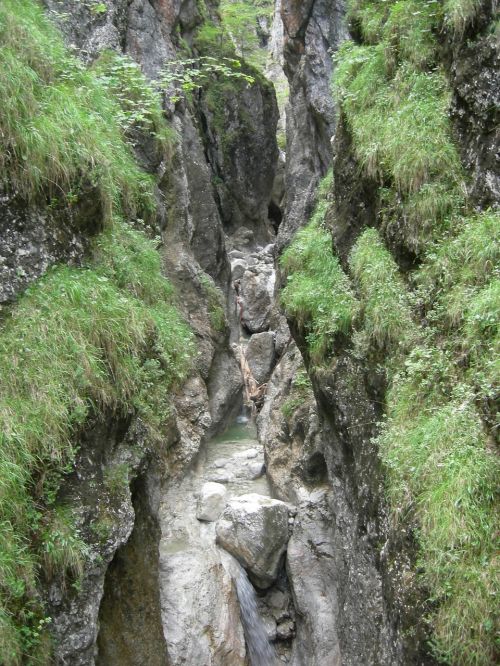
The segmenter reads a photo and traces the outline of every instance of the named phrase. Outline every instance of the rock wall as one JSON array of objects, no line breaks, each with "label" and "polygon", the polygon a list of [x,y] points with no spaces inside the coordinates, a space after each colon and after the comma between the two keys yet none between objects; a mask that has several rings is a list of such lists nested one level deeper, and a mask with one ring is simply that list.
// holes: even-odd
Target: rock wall
[{"label": "rock wall", "polygon": [[[376,452],[363,447],[370,437],[370,427],[363,424],[375,421],[375,413],[364,388],[361,374],[347,367],[348,360],[339,363],[334,377],[314,378],[317,406],[311,388],[301,389],[294,386],[294,378],[304,370],[299,350],[291,344],[274,371],[259,422],[259,434],[266,447],[268,472],[277,496],[297,504],[298,511],[287,557],[287,567],[297,612],[297,633],[292,660],[295,665],[404,663],[400,645],[386,607],[378,559],[379,525],[375,507],[380,483]],[[332,153],[330,141],[335,129],[335,113],[330,86],[332,71],[331,53],[347,35],[343,22],[344,6],[340,3],[322,2],[294,3],[284,0],[281,10],[284,27],[284,62],[290,86],[290,100],[287,112],[287,155],[285,175],[285,211],[278,237],[279,247],[286,245],[295,231],[309,219],[315,202],[316,186],[331,164]],[[334,416],[331,408],[334,394],[341,400],[341,407]],[[352,446],[354,432],[345,431],[346,426],[356,430],[358,445]],[[292,332],[304,352],[303,342],[292,326]],[[351,392],[344,385],[350,381]]]},{"label": "rock wall", "polygon": [[497,205],[500,198],[500,188],[498,168],[498,147],[500,142],[499,127],[499,63],[498,34],[492,34],[490,28],[492,19],[495,15],[495,3],[487,1],[482,3],[476,21],[457,38],[447,34],[444,57],[453,91],[451,114],[456,130],[457,142],[461,149],[463,163],[472,177],[468,192],[475,204],[482,208]]},{"label": "rock wall", "polygon": [[[283,249],[314,211],[316,185],[333,162],[335,214],[328,217],[336,252],[344,265],[359,231],[373,222],[378,205],[376,182],[361,176],[346,121],[337,115],[331,95],[332,55],[347,35],[342,0],[277,0],[270,43],[274,54],[269,70],[277,81],[281,62],[289,82],[284,175],[276,142],[278,107],[272,86],[256,72],[254,84],[202,90],[189,102],[165,100],[165,111],[179,136],[173,154],[157,155],[145,137],[137,143],[137,156],[147,170],[156,176],[160,203],[157,225],[162,234],[164,269],[180,295],[179,305],[195,334],[198,350],[195,370],[178,391],[162,452],[150,446],[137,418],[110,414],[89,424],[82,436],[75,471],[64,482],[60,498],[78,510],[79,527],[91,551],[79,585],[69,591],[59,579],[44,580],[47,609],[53,621],[56,664],[77,666],[147,664],[244,664],[247,659],[234,584],[216,554],[210,553],[211,580],[206,580],[199,552],[179,556],[174,536],[185,528],[176,492],[196,464],[206,439],[227,425],[242,407],[243,372],[250,374],[256,406],[265,401],[258,419],[259,436],[265,450],[267,473],[276,497],[297,507],[293,518],[283,519],[283,531],[292,531],[277,586],[262,603],[271,614],[274,634],[285,643],[281,657],[295,666],[421,665],[434,663],[422,646],[427,635],[420,619],[426,611],[415,585],[412,537],[389,524],[383,498],[383,475],[373,442],[386,388],[377,368],[363,366],[344,340],[328,370],[310,369],[306,342],[296,322],[285,323],[276,301],[274,253]],[[152,80],[180,52],[181,40],[192,45],[195,30],[209,14],[216,22],[216,3],[172,0],[108,0],[106,13],[93,12],[87,2],[43,0],[83,59],[91,61],[106,47],[130,55]],[[452,114],[466,164],[473,176],[469,195],[476,204],[484,207],[498,200],[500,187],[495,164],[498,142],[497,93],[498,51],[480,21],[455,41],[448,36],[442,51],[453,88]],[[91,237],[99,232],[102,214],[89,190],[76,210],[38,209],[12,195],[0,196],[0,232],[5,242],[0,250],[0,305],[8,304],[55,262],[82,263]],[[193,605],[180,616],[177,588],[168,587],[175,578]],[[403,268],[411,265],[415,258],[402,247],[397,259]],[[223,314],[217,326],[213,323],[214,297]],[[236,349],[240,327],[250,341]],[[183,507],[197,525],[194,506]],[[283,598],[272,612],[274,597]]]},{"label": "rock wall", "polygon": [[282,0],[281,13],[284,29],[284,70],[289,81],[290,93],[287,109],[285,189],[286,194],[284,218],[279,231],[278,244],[280,248],[287,244],[293,234],[311,214],[314,204],[316,186],[331,164],[331,153],[330,140],[333,135],[335,124],[335,111],[330,88],[331,75],[333,70],[331,54],[347,36],[343,18],[345,7],[342,0],[309,0],[302,2],[291,0]]}]

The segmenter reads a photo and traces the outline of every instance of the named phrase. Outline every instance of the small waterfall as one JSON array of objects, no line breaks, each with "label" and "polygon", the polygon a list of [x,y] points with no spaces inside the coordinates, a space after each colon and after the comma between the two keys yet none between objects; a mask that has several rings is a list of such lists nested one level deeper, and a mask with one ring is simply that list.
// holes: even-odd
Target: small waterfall
[{"label": "small waterfall", "polygon": [[241,611],[241,617],[250,660],[251,666],[275,666],[276,662],[276,657],[274,649],[268,639],[264,624],[258,612],[256,596],[255,590],[249,580],[245,570],[239,566],[237,574],[235,578],[237,593]]}]

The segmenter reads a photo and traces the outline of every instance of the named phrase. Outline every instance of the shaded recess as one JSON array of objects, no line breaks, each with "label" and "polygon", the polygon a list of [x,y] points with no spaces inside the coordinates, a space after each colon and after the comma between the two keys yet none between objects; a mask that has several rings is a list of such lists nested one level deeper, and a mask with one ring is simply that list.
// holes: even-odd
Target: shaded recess
[{"label": "shaded recess", "polygon": [[275,232],[277,233],[280,225],[282,221],[283,215],[281,208],[273,201],[271,200],[268,207],[268,217]]},{"label": "shaded recess", "polygon": [[162,628],[158,579],[158,547],[160,532],[155,513],[151,505],[147,477],[141,476],[132,485],[132,499],[136,518],[134,528],[128,542],[118,550],[107,571],[104,588],[104,593],[99,612],[99,626],[97,666],[168,666],[169,661]]},{"label": "shaded recess", "polygon": [[328,470],[325,458],[321,452],[317,451],[309,457],[305,464],[304,479],[307,484],[314,485],[321,485],[329,482]]}]

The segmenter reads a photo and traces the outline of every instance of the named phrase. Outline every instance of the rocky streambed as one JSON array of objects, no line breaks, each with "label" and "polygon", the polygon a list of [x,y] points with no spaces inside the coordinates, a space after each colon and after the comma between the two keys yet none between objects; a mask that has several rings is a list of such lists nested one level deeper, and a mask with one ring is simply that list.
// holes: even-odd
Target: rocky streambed
[{"label": "rocky streambed", "polygon": [[[271,499],[265,471],[263,447],[258,443],[254,423],[243,418],[223,435],[211,440],[190,473],[177,483],[170,485],[161,503],[160,514],[161,531],[159,576],[162,619],[169,657],[171,664],[244,664],[247,652],[242,621],[241,603],[238,599],[238,579],[244,575],[232,556],[246,567],[262,595],[256,599],[257,617],[265,628],[265,636],[270,642],[279,641],[278,651],[286,663],[293,631],[289,608],[289,597],[282,567],[284,554],[294,513],[285,503]],[[254,660],[252,666],[265,665]]]},{"label": "rocky streambed", "polygon": [[175,480],[170,479],[161,498],[158,519],[161,536],[159,543],[159,592],[162,625],[170,665],[195,664],[270,666],[290,662],[295,634],[295,611],[285,567],[285,553],[292,530],[296,511],[292,504],[274,499],[266,472],[264,447],[258,438],[255,417],[261,405],[277,356],[290,337],[283,319],[273,320],[273,296],[275,279],[273,243],[257,244],[251,231],[228,238],[234,305],[229,307],[232,349],[240,365],[243,383],[242,410],[234,423],[223,433],[210,439],[201,449],[192,468]]}]

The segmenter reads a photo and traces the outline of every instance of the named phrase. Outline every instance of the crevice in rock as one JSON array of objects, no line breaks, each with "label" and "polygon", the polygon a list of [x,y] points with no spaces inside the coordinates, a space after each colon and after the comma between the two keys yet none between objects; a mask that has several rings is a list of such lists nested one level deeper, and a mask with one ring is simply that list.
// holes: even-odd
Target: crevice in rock
[{"label": "crevice in rock", "polygon": [[268,209],[268,217],[276,234],[282,221],[283,216],[281,208],[273,201],[270,201]]},{"label": "crevice in rock", "polygon": [[158,575],[158,546],[160,535],[154,502],[155,482],[147,473],[134,481],[132,488],[132,500],[135,513],[135,524],[129,540],[116,553],[106,573],[104,592],[99,611],[99,631],[97,643],[98,652],[95,662],[97,666],[168,666],[169,662],[161,621]]},{"label": "crevice in rock", "polygon": [[306,483],[313,486],[328,483],[328,470],[326,461],[324,456],[321,452],[317,451],[310,456],[307,460],[304,467],[304,479]]}]

